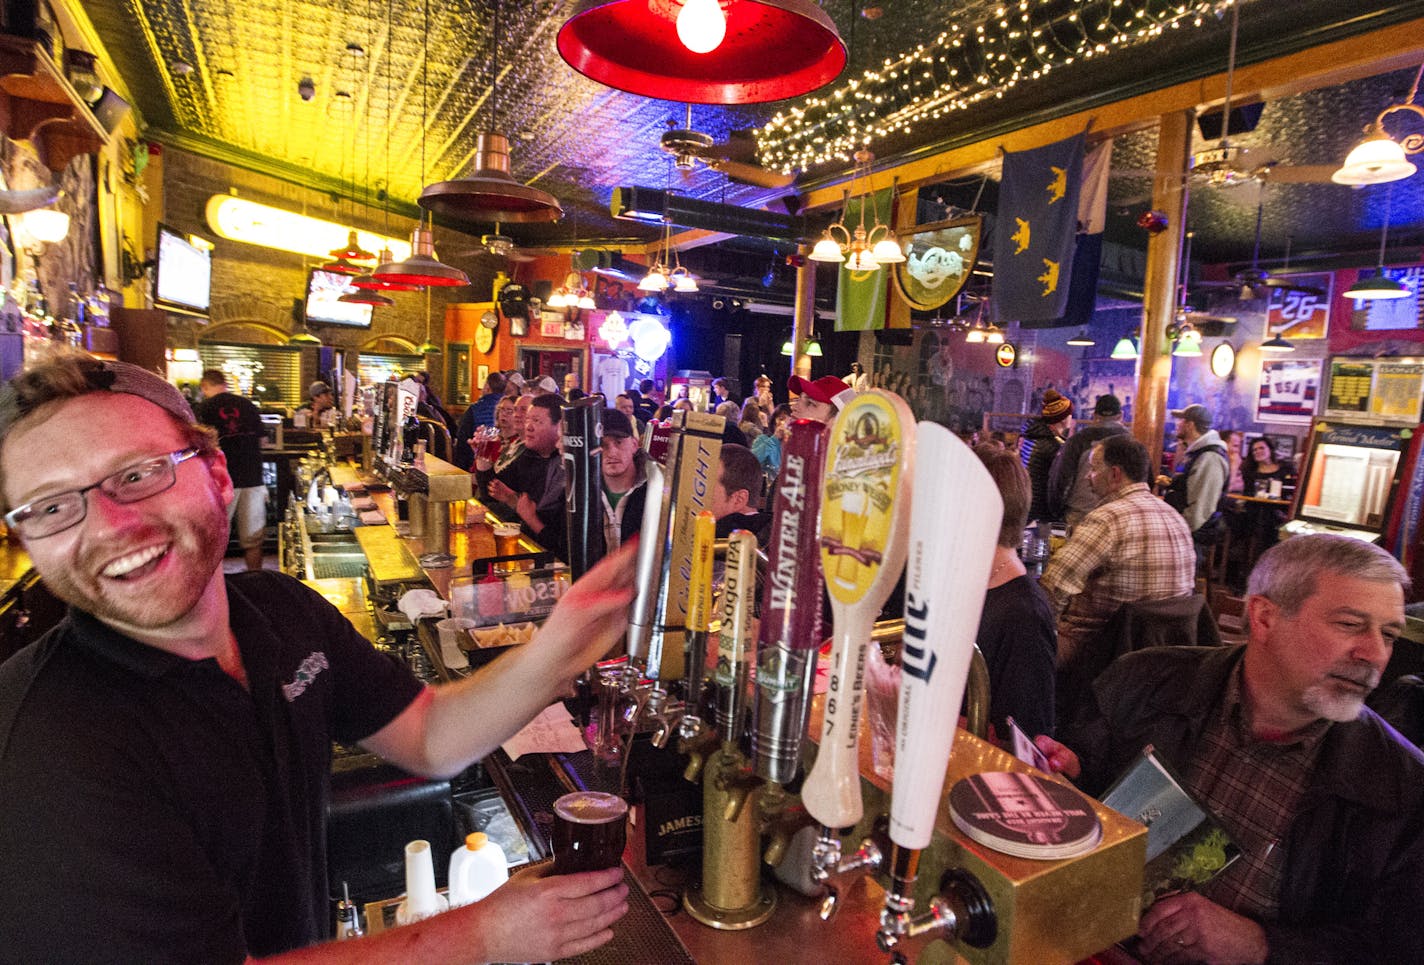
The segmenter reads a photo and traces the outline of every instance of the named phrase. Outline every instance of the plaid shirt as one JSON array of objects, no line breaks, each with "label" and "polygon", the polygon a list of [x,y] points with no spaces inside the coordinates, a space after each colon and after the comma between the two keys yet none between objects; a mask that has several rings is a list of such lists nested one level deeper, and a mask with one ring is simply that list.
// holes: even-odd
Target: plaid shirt
[{"label": "plaid shirt", "polygon": [[1239,663],[1229,676],[1223,697],[1205,727],[1186,782],[1190,794],[1217,816],[1227,833],[1242,850],[1240,857],[1197,891],[1219,905],[1263,922],[1276,920],[1282,881],[1287,858],[1285,842],[1329,722],[1321,719],[1285,742],[1260,741],[1251,734],[1248,709],[1241,703],[1242,669]]},{"label": "plaid shirt", "polygon": [[1125,603],[1175,598],[1194,592],[1195,555],[1191,534],[1181,515],[1151,494],[1145,483],[1132,483],[1117,490],[1080,522],[1069,539],[1049,560],[1040,583],[1058,610],[1058,661],[1060,666],[1071,660]]}]

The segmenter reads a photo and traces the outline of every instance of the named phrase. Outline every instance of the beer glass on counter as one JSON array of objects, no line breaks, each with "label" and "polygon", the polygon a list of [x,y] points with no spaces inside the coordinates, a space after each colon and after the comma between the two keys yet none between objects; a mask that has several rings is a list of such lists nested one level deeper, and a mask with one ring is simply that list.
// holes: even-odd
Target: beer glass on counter
[{"label": "beer glass on counter", "polygon": [[[519,552],[521,529],[519,523],[501,522],[493,526],[496,556],[508,556]],[[519,568],[518,563],[514,561],[507,561],[497,564],[497,570],[501,572],[513,572]]]},{"label": "beer glass on counter", "polygon": [[615,794],[595,791],[579,791],[563,795],[554,802],[553,850],[555,874],[568,874],[616,867],[620,864],[626,841],[627,802]]}]

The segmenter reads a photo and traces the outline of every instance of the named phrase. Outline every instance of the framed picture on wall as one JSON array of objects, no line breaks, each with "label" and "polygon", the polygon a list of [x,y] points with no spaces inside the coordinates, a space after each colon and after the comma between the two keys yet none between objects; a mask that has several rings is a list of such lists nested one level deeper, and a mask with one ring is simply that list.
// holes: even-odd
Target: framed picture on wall
[{"label": "framed picture on wall", "polygon": [[475,388],[481,391],[483,391],[489,375],[489,366],[486,364],[481,364],[476,367],[475,376]]},{"label": "framed picture on wall", "polygon": [[1255,422],[1308,425],[1314,417],[1320,393],[1323,364],[1322,360],[1265,359],[1262,364],[1257,394]]},{"label": "framed picture on wall", "polygon": [[447,377],[446,399],[454,403],[465,404],[471,401],[470,366],[470,346],[465,343],[452,343],[448,346],[449,352],[449,359],[446,371]]},{"label": "framed picture on wall", "polygon": [[520,315],[511,315],[509,318],[510,334],[514,337],[525,337],[528,333],[528,320],[526,316]]}]

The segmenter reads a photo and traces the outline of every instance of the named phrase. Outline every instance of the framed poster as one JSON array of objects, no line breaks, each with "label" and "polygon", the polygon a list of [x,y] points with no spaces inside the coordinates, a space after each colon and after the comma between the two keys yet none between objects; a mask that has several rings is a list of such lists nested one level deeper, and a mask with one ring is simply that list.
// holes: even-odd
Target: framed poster
[{"label": "framed poster", "polygon": [[1329,372],[1330,378],[1323,415],[1325,418],[1400,426],[1419,425],[1424,398],[1424,358],[1346,358],[1331,359]]},{"label": "framed poster", "polygon": [[894,276],[897,289],[911,308],[921,311],[935,311],[957,296],[968,280],[978,257],[983,221],[982,216],[970,216],[918,227],[908,236],[907,261],[895,265]]},{"label": "framed poster", "polygon": [[446,371],[447,381],[445,399],[453,403],[468,404],[471,400],[470,371],[470,346],[465,343],[450,343],[448,347],[449,359]]},{"label": "framed poster", "polygon": [[1319,360],[1267,359],[1262,362],[1256,402],[1255,421],[1307,425],[1313,420],[1319,395],[1323,363]]},{"label": "framed poster", "polygon": [[1328,331],[1331,301],[1333,293],[1333,272],[1307,274],[1293,274],[1279,277],[1292,283],[1319,290],[1322,294],[1287,288],[1271,288],[1268,301],[1266,331],[1272,335],[1279,335],[1293,341],[1325,338]]},{"label": "framed poster", "polygon": [[508,316],[510,335],[514,337],[525,337],[528,333],[528,320],[526,316],[522,315],[513,315]]},{"label": "framed poster", "polygon": [[476,367],[475,376],[475,388],[483,391],[489,375],[489,366],[486,364],[481,364]]}]

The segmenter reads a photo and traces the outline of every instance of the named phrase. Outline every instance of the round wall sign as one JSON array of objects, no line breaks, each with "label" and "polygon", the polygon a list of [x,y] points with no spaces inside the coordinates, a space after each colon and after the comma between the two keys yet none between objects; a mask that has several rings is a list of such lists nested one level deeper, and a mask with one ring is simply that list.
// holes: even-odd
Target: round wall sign
[{"label": "round wall sign", "polygon": [[1007,368],[1013,366],[1016,360],[1017,353],[1014,344],[1007,342],[1003,342],[997,347],[995,356],[997,364],[1001,367]]}]

